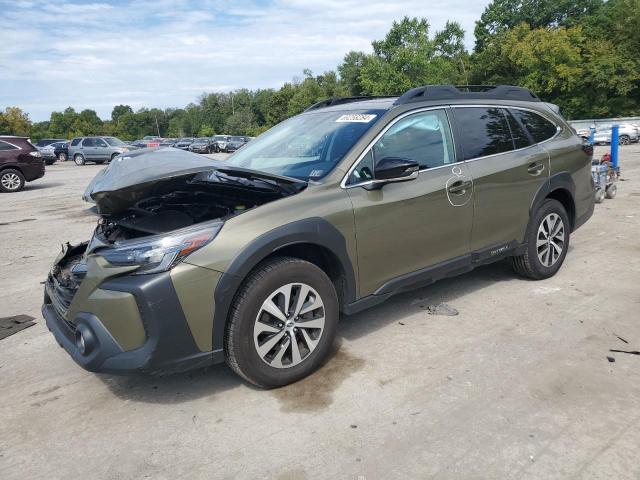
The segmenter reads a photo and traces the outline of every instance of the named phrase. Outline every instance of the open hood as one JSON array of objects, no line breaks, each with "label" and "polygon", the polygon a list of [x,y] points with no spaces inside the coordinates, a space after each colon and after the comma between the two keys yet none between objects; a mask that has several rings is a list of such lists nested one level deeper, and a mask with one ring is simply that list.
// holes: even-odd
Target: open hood
[{"label": "open hood", "polygon": [[229,166],[223,162],[203,156],[171,147],[155,149],[145,149],[120,155],[94,177],[85,190],[83,200],[95,203],[97,212],[102,215],[108,215],[120,213],[130,207],[153,191],[163,186],[168,186],[173,182],[188,180],[200,174],[199,179],[208,175],[202,172],[209,172],[213,175],[216,171],[230,177],[245,179],[258,179],[273,183],[289,193],[293,193],[306,185],[306,182],[287,177]]}]

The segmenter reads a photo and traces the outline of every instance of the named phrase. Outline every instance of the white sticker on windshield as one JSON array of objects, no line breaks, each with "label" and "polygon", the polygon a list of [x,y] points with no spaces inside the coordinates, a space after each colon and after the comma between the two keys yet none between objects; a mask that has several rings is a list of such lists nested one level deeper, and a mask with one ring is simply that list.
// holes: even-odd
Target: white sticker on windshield
[{"label": "white sticker on windshield", "polygon": [[342,123],[348,122],[353,123],[368,123],[374,119],[378,116],[374,114],[345,114],[338,118],[335,122]]}]

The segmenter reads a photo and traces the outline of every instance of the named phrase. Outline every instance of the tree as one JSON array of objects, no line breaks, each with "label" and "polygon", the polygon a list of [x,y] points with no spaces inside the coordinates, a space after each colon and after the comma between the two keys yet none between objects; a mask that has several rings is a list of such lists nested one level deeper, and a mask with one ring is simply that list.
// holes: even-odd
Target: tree
[{"label": "tree", "polygon": [[111,118],[114,123],[117,123],[119,118],[123,115],[127,113],[133,113],[133,109],[128,105],[118,105],[113,108],[111,115]]},{"label": "tree", "polygon": [[578,2],[574,0],[493,0],[485,9],[474,30],[476,41],[475,51],[479,52],[483,50],[489,38],[523,23],[534,29],[542,27],[574,26],[578,24],[582,18],[595,12],[603,5],[603,0],[585,0]]},{"label": "tree", "polygon": [[364,90],[361,83],[360,78],[361,70],[367,56],[364,52],[358,51],[351,51],[345,55],[342,64],[338,65],[338,70],[342,83],[350,96],[355,96],[362,95]]},{"label": "tree", "polygon": [[3,113],[0,113],[0,131],[9,135],[28,136],[31,125],[31,122],[27,114],[17,107],[7,107]]},{"label": "tree", "polygon": [[464,64],[466,53],[463,44],[464,32],[458,23],[452,22],[447,23],[444,30],[436,33],[432,39],[429,34],[429,25],[428,20],[406,17],[400,22],[394,22],[391,29],[383,40],[372,42],[374,53],[363,58],[358,77],[362,92],[374,95],[392,95],[402,93],[410,88],[422,85],[448,83],[458,84],[466,82],[466,69]]}]

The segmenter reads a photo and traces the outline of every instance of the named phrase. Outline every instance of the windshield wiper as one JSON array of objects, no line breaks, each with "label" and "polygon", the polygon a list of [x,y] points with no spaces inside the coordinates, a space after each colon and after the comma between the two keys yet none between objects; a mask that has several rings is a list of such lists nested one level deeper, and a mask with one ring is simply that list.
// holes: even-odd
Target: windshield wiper
[{"label": "windshield wiper", "polygon": [[266,186],[272,191],[291,193],[281,185],[277,184],[276,182],[272,183],[264,179],[257,178],[234,177],[222,172],[214,171],[213,173],[221,182],[226,183],[231,183],[237,185],[248,187],[256,184],[254,183],[260,182]]}]

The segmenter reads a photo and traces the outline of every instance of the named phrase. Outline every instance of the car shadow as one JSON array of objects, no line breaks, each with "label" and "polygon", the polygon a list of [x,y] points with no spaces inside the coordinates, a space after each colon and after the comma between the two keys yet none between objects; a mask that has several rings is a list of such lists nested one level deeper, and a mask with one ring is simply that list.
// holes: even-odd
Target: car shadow
[{"label": "car shadow", "polygon": [[65,183],[55,182],[48,182],[44,183],[26,183],[22,191],[38,190],[43,189],[57,187],[65,185],[63,184]]},{"label": "car shadow", "polygon": [[[299,390],[307,384],[327,383],[337,385],[348,372],[341,371],[351,369],[358,369],[361,365],[357,362],[365,359],[352,359],[341,347],[343,339],[352,340],[368,335],[391,323],[400,321],[431,304],[447,303],[454,307],[457,299],[502,281],[518,281],[507,261],[502,261],[491,265],[480,267],[464,275],[442,280],[431,285],[396,295],[380,305],[351,316],[342,315],[335,344],[330,355],[319,370],[310,377],[290,386],[274,390],[276,396],[283,396],[282,402],[293,401],[287,397],[293,392],[299,396]],[[260,390],[238,377],[225,363],[183,373],[161,376],[153,376],[137,374],[123,376],[104,374],[98,374],[98,378],[106,385],[113,394],[124,400],[148,403],[169,404],[177,404],[194,400],[204,397],[211,397],[236,388],[243,387],[254,390]],[[328,399],[330,387],[326,386]]]}]

